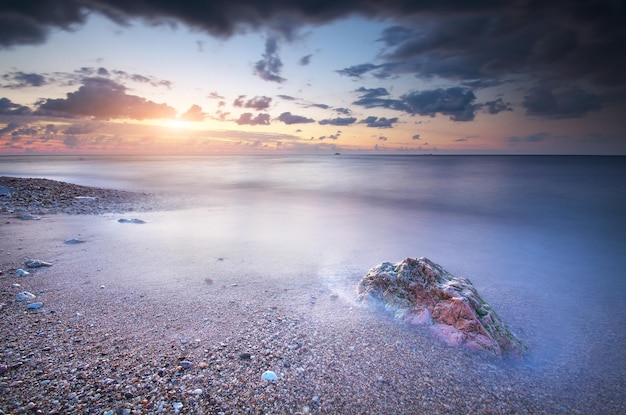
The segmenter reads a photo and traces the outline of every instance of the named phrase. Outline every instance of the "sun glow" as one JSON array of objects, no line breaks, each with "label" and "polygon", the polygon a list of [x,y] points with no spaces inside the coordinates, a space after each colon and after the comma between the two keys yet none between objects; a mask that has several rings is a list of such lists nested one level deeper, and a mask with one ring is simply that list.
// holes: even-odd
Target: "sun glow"
[{"label": "sun glow", "polygon": [[185,129],[189,128],[189,122],[178,119],[167,119],[162,121],[162,125],[165,127],[172,129],[178,130]]}]

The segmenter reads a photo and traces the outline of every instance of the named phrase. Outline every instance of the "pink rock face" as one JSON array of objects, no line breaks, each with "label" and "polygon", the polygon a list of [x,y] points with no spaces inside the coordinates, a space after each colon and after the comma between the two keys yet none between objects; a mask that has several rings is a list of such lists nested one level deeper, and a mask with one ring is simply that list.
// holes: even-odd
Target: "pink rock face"
[{"label": "pink rock face", "polygon": [[360,281],[357,288],[359,299],[380,302],[388,309],[393,310],[397,316],[412,324],[430,324],[434,332],[445,340],[449,345],[466,347],[471,350],[485,351],[499,357],[506,355],[521,356],[526,348],[502,321],[492,308],[481,298],[469,280],[462,277],[455,277],[436,264],[425,258],[415,259],[408,258],[398,264],[384,263],[371,269]]}]

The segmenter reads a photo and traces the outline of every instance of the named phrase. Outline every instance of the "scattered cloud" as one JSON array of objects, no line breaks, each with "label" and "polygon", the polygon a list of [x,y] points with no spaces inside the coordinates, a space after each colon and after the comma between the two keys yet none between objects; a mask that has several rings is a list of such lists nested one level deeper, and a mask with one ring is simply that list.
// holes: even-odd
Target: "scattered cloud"
[{"label": "scattered cloud", "polygon": [[416,134],[412,136],[412,140],[419,140],[420,138],[420,134]]},{"label": "scattered cloud", "polygon": [[398,123],[398,118],[392,118],[388,119],[384,117],[379,118],[374,116],[370,116],[358,122],[368,125],[366,127],[379,128],[392,128],[394,123]]},{"label": "scattered cloud", "polygon": [[4,128],[0,129],[0,135],[1,135],[12,132],[13,131],[17,129],[21,126],[21,124],[16,122],[9,122]]},{"label": "scattered cloud", "polygon": [[2,79],[8,82],[8,83],[1,86],[5,88],[16,89],[30,87],[38,87],[42,86],[46,84],[46,79],[44,75],[33,73],[26,73],[19,71],[17,72],[10,72],[3,75]]},{"label": "scattered cloud", "polygon": [[260,125],[270,125],[270,118],[269,114],[259,114],[254,118],[252,113],[244,113],[239,116],[241,117],[235,122],[239,125],[253,125],[251,126]]},{"label": "scattered cloud", "polygon": [[284,100],[293,101],[297,100],[296,99],[295,97],[287,95],[281,95],[283,94],[279,95],[278,96],[278,97]]},{"label": "scattered cloud", "polygon": [[5,97],[0,98],[0,115],[30,115],[33,111],[28,107],[13,103],[12,101]]},{"label": "scattered cloud", "polygon": [[91,116],[104,119],[117,118],[143,119],[158,118],[174,118],[175,112],[173,108],[165,104],[158,104],[140,97],[127,94],[125,86],[105,78],[87,78],[83,80],[83,85],[76,91],[67,94],[65,99],[45,99],[38,103],[37,115],[43,115],[69,117],[78,116]]},{"label": "scattered cloud", "polygon": [[380,136],[379,135],[378,140],[383,141],[387,141],[388,137],[384,136]]},{"label": "scattered cloud", "polygon": [[203,121],[206,117],[206,113],[203,112],[201,107],[195,104],[194,104],[184,113],[180,116],[181,120],[193,122],[199,122]]},{"label": "scattered cloud", "polygon": [[370,63],[363,63],[365,64],[360,64],[352,66],[336,71],[338,74],[346,76],[356,78],[361,78],[365,74],[374,70],[378,69],[382,66]]},{"label": "scattered cloud", "polygon": [[321,126],[322,125],[347,126],[348,125],[354,124],[357,120],[357,119],[353,117],[350,117],[346,118],[341,118],[327,119],[321,120],[318,122]]},{"label": "scattered cloud", "polygon": [[66,128],[63,132],[64,134],[73,135],[78,135],[89,134],[97,130],[102,126],[98,123],[82,123],[80,124],[73,124]]},{"label": "scattered cloud", "polygon": [[77,147],[79,146],[81,142],[79,138],[75,136],[70,135],[70,136],[65,137],[64,141],[63,139],[63,144],[64,144],[68,147],[72,148]]},{"label": "scattered cloud", "polygon": [[299,63],[301,66],[305,66],[310,64],[312,56],[310,53],[309,55],[303,56],[304,57],[300,58]]},{"label": "scattered cloud", "polygon": [[295,124],[299,124],[316,122],[313,119],[298,115],[294,115],[289,112],[283,112],[278,118],[278,120],[288,125]]},{"label": "scattered cloud", "polygon": [[540,132],[538,133],[525,136],[511,136],[506,139],[507,142],[512,145],[519,143],[531,143],[543,141],[552,136],[550,133],[544,132]]},{"label": "scattered cloud", "polygon": [[256,109],[254,110],[260,111],[268,109],[271,103],[272,99],[271,97],[263,96],[257,96],[246,101],[243,99],[247,96],[241,95],[234,101],[233,105],[236,107]]},{"label": "scattered cloud", "polygon": [[262,59],[255,64],[255,74],[259,76],[263,80],[280,83],[283,83],[286,79],[280,76],[283,64],[278,54],[278,41],[276,37],[270,36],[266,41],[264,54],[262,55]]},{"label": "scattered cloud", "polygon": [[307,106],[309,107],[313,107],[323,109],[330,109],[331,107],[330,105],[318,103],[313,103]]}]

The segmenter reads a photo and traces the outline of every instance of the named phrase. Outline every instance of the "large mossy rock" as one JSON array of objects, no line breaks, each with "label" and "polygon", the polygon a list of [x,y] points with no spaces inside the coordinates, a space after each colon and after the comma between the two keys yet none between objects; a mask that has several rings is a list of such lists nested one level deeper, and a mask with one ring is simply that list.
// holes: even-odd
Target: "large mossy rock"
[{"label": "large mossy rock", "polygon": [[526,348],[523,344],[510,330],[490,306],[480,296],[470,281],[466,278],[453,276],[440,266],[425,258],[414,259],[408,258],[396,264],[385,262],[371,269],[359,282],[357,292],[360,300],[381,303],[397,317],[414,324],[427,324],[450,345],[465,347],[472,350],[485,351],[499,357],[506,355],[521,356]]}]

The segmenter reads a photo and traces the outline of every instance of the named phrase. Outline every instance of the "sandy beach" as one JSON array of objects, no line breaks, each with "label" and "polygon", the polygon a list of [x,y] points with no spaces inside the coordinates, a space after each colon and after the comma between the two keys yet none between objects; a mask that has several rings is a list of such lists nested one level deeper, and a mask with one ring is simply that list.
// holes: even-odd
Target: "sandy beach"
[{"label": "sandy beach", "polygon": [[[355,302],[355,293],[347,289],[336,290],[311,278],[307,283],[272,277],[270,267],[253,268],[234,256],[222,257],[210,249],[182,258],[148,244],[140,247],[132,235],[149,231],[158,217],[140,197],[133,206],[116,204],[113,193],[83,194],[88,189],[81,188],[65,201],[57,200],[54,212],[44,205],[33,211],[1,195],[0,260],[1,345],[0,368],[0,413],[67,414],[309,414],[622,414],[626,408],[625,378],[600,372],[535,367],[523,361],[495,360],[446,346],[422,327],[410,326]],[[63,208],[78,196],[97,197],[99,209],[92,211]],[[25,291],[35,294],[44,307],[31,310],[14,298]],[[24,268],[25,259],[40,259],[53,264],[49,267]],[[37,220],[20,219],[24,210],[41,217]],[[261,379],[265,371],[275,372],[275,382]],[[122,218],[147,220],[145,224],[118,222]],[[15,275],[19,268],[26,269],[31,275]],[[279,272],[290,273],[288,261]],[[39,190],[29,189],[25,201]],[[65,243],[74,237],[80,243]]]}]

